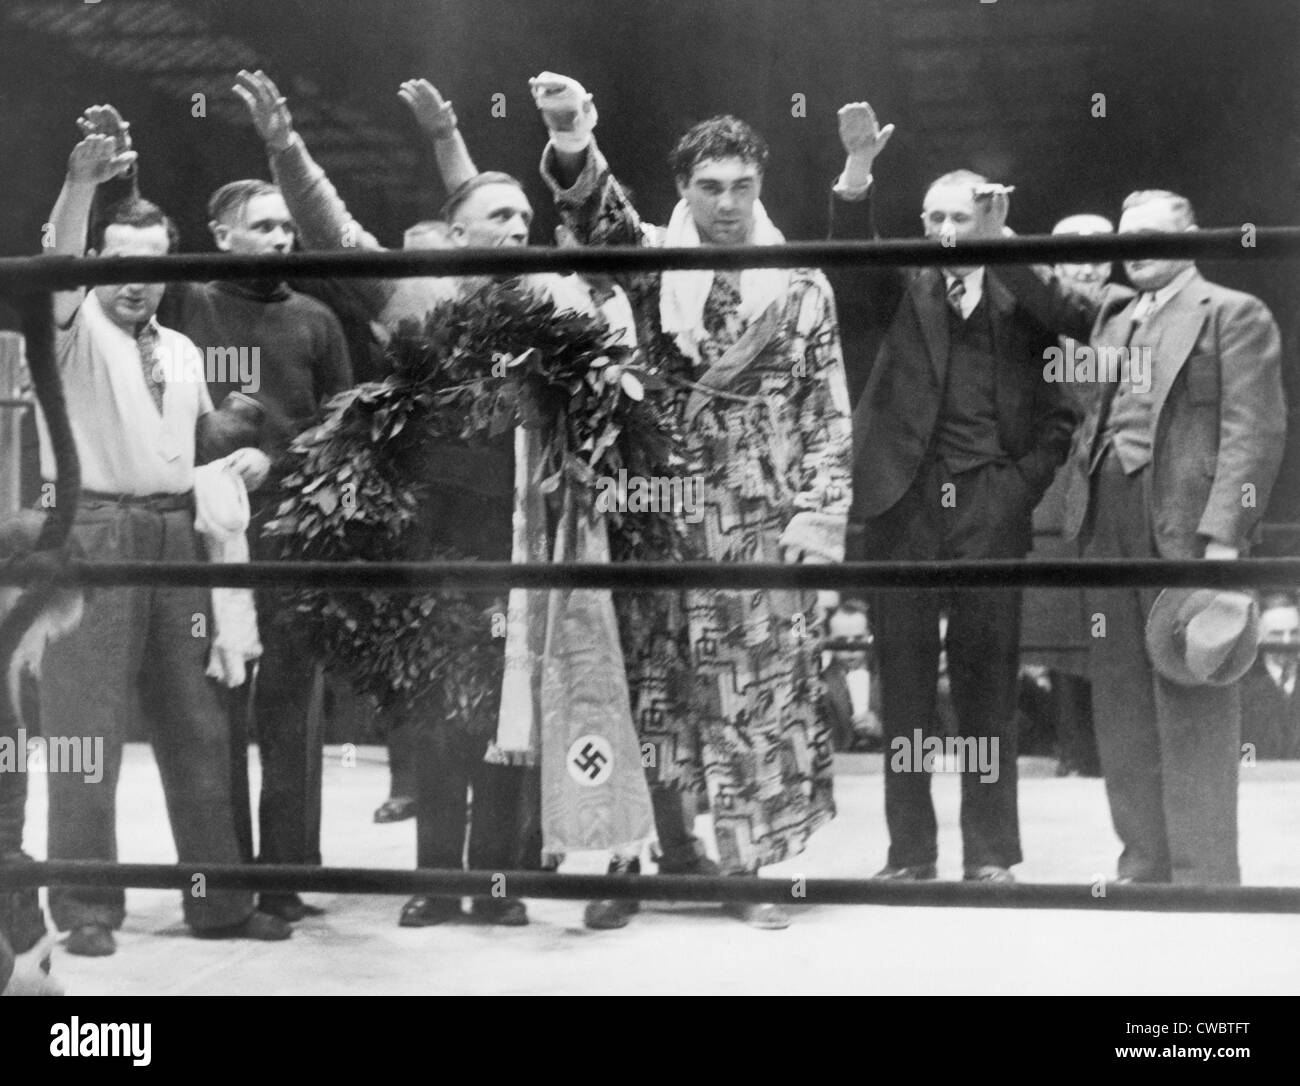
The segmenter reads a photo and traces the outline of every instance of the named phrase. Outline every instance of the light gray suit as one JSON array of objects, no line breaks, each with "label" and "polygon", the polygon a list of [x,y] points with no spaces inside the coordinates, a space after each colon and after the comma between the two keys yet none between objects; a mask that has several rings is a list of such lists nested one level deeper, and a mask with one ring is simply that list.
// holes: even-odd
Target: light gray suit
[{"label": "light gray suit", "polygon": [[[1065,535],[1082,535],[1084,556],[1119,560],[1158,556],[1173,559],[1200,558],[1210,540],[1248,551],[1252,529],[1265,508],[1280,465],[1285,435],[1285,406],[1280,375],[1280,335],[1270,312],[1257,298],[1211,284],[1197,274],[1134,331],[1135,299],[1110,291],[1090,299],[1060,283],[1023,272],[1007,278],[1024,303],[1036,308],[1062,332],[1077,334],[1089,315],[1095,315],[1091,346],[1151,348],[1150,463],[1127,475],[1103,433],[1118,385],[1107,385],[1093,402],[1067,461]],[[1096,729],[1115,828],[1124,846],[1118,874],[1143,881],[1239,883],[1237,852],[1237,768],[1240,751],[1240,704],[1238,687],[1178,687],[1154,673],[1145,648],[1144,628],[1155,590],[1103,589],[1086,594],[1094,631],[1091,647]]]}]

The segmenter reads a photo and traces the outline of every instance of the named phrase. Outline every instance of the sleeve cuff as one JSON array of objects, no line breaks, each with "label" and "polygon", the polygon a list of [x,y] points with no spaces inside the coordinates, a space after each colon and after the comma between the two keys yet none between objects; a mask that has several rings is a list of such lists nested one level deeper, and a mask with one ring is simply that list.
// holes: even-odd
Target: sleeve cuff
[{"label": "sleeve cuff", "polygon": [[832,188],[834,195],[842,199],[852,202],[857,202],[866,198],[874,182],[874,177],[870,175],[864,184],[858,185],[848,185],[845,174],[841,173]]}]

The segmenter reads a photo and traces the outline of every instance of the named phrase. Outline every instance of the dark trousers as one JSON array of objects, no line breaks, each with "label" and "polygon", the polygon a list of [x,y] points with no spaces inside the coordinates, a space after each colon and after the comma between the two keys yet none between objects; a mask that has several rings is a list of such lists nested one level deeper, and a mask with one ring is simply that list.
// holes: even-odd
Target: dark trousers
[{"label": "dark trousers", "polygon": [[260,636],[263,649],[256,680],[229,694],[229,708],[234,745],[232,794],[241,849],[249,862],[254,858],[248,775],[248,742],[256,736],[261,766],[261,792],[258,807],[258,859],[264,863],[321,864],[320,839],[322,788],[323,678],[307,640],[286,609],[270,593],[257,594]]},{"label": "dark trousers", "polygon": [[[1145,623],[1159,589],[1094,589],[1087,592],[1088,613],[1096,631],[1099,615],[1105,619],[1104,636],[1094,636],[1091,643],[1095,727],[1113,823],[1123,847],[1118,875],[1146,881],[1239,884],[1237,845],[1237,793],[1241,722],[1239,685],[1183,687],[1169,682],[1153,670],[1145,643]],[[1157,556],[1148,510],[1149,467],[1127,477],[1114,454],[1107,453],[1093,477],[1092,513],[1083,551],[1085,558],[1137,559]]]},{"label": "dark trousers", "polygon": [[418,727],[410,719],[402,718],[391,726],[387,739],[390,773],[390,798],[412,798],[416,792],[416,754],[418,738]]},{"label": "dark trousers", "polygon": [[[882,723],[885,740],[885,802],[890,841],[888,864],[913,867],[937,860],[937,828],[927,771],[913,772],[910,754],[895,767],[894,752],[913,747],[917,730],[930,736],[936,716],[941,611],[948,614],[945,647],[952,704],[959,736],[997,740],[996,780],[983,780],[976,770],[962,773],[961,822],[964,866],[1011,866],[1022,861],[1018,828],[1015,712],[1020,638],[1021,592],[1013,589],[971,589],[951,591],[886,590],[871,594],[871,621],[879,663]],[[1023,482],[1013,465],[990,464],[953,476],[941,462],[927,460],[910,489],[891,510],[864,525],[866,557],[876,560],[919,560],[1023,557],[1027,550],[1028,515]]]},{"label": "dark trousers", "polygon": [[[88,595],[81,627],[47,649],[41,688],[41,724],[45,737],[87,737],[103,741],[103,777],[95,783],[76,773],[49,773],[49,859],[117,860],[116,789],[128,719],[138,703],[148,722],[179,861],[201,873],[203,864],[240,863],[231,802],[231,747],[229,727],[217,690],[204,673],[210,642],[210,591],[202,588],[98,588]],[[156,513],[140,507],[92,504],[81,511],[73,534],[90,560],[195,561],[199,558],[192,511]],[[125,893],[121,888],[74,886],[50,888],[50,910],[60,931],[92,923],[119,928],[125,916]],[[183,893],[185,919],[195,929],[239,923],[253,911],[250,892],[196,887]]]},{"label": "dark trousers", "polygon": [[[458,870],[466,867],[466,839],[468,826],[468,869],[489,871],[536,870],[541,867],[540,776],[538,769],[487,764],[482,759],[488,745],[488,736],[470,736],[460,728],[437,722],[419,722],[416,738],[417,867]],[[473,796],[471,814],[468,794],[471,787]]]}]

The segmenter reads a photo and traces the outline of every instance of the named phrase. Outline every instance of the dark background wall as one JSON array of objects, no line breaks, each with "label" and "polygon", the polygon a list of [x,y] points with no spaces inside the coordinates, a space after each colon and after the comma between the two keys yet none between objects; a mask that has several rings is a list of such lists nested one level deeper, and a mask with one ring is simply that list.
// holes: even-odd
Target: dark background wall
[{"label": "dark background wall", "polygon": [[[900,129],[878,167],[884,232],[914,236],[924,182],[941,171],[965,164],[1017,185],[1011,223],[1022,232],[1044,232],[1065,213],[1088,210],[1116,215],[1123,196],[1135,187],[1171,187],[1190,196],[1206,226],[1294,224],[1300,192],[1300,4],[1286,0],[623,0],[107,0],[0,0],[0,254],[31,252],[58,188],[80,108],[110,99],[129,116],[143,160],[142,186],[178,218],[187,248],[208,248],[201,207],[209,191],[233,177],[267,173],[260,147],[229,86],[239,66],[262,66],[281,83],[303,133],[363,223],[394,245],[407,224],[435,212],[443,197],[431,160],[394,93],[401,79],[424,74],[451,97],[479,167],[509,170],[525,180],[539,212],[539,240],[554,224],[535,166],[543,140],[525,80],[547,68],[575,76],[598,96],[601,144],[649,219],[663,222],[676,198],[663,160],[677,135],[691,122],[718,112],[735,112],[763,130],[774,150],[763,199],[789,238],[823,236],[826,186],[840,165],[835,111],[845,100],[865,98]],[[1288,328],[1300,317],[1295,264],[1207,264],[1207,276],[1263,296]],[[1300,518],[1300,488],[1293,456],[1278,506]],[[194,92],[207,94],[207,117],[191,116]],[[791,115],[794,94],[806,95],[807,117]],[[1106,95],[1106,117],[1091,116],[1094,94]],[[493,94],[505,94],[506,116],[492,117]],[[1293,361],[1288,379],[1300,403],[1300,376]]]}]

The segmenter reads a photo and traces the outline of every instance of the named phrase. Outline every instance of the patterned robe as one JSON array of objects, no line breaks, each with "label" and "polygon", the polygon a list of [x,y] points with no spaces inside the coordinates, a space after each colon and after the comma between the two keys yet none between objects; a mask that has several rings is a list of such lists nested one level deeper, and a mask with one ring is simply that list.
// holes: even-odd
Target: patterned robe
[{"label": "patterned robe", "polygon": [[[834,815],[831,736],[815,711],[821,692],[816,647],[820,631],[814,593],[790,591],[702,591],[619,594],[620,623],[633,706],[650,783],[679,791],[707,792],[724,871],[750,871],[801,853],[809,836]],[[832,291],[820,270],[793,270],[785,296],[747,326],[737,312],[739,273],[716,273],[703,316],[706,336],[697,365],[659,327],[659,274],[616,276],[634,305],[640,343],[649,344],[650,366],[668,380],[686,439],[687,474],[700,480],[702,499],[694,510],[684,510],[691,559],[768,562],[783,560],[778,539],[800,510],[846,519],[850,497],[850,413]],[[542,168],[565,224],[584,245],[658,245],[660,237],[643,223],[593,142],[583,174],[567,191],[556,183],[544,157]],[[718,360],[751,329],[757,338],[738,372],[719,382]]]}]

